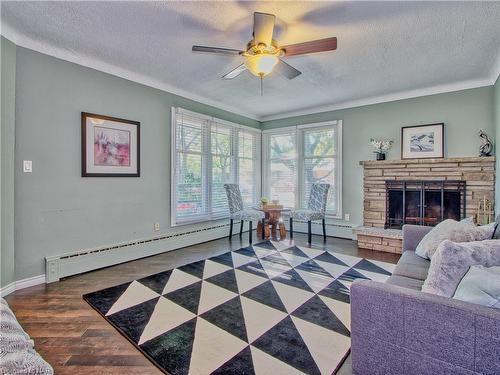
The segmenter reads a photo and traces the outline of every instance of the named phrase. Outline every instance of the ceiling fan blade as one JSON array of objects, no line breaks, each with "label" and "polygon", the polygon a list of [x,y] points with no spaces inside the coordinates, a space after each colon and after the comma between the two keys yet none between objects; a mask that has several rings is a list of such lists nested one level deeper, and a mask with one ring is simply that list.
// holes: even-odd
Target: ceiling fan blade
[{"label": "ceiling fan blade", "polygon": [[284,76],[289,79],[292,79],[302,74],[301,72],[282,60],[280,59],[279,63],[276,65],[275,69],[276,71]]},{"label": "ceiling fan blade", "polygon": [[232,79],[238,76],[243,72],[247,69],[246,68],[245,64],[242,64],[237,67],[223,76],[221,77],[224,79]]},{"label": "ceiling fan blade", "polygon": [[195,52],[211,53],[229,55],[240,55],[243,51],[232,49],[216,47],[212,47],[204,46],[193,45],[192,47],[192,51]]},{"label": "ceiling fan blade", "polygon": [[254,14],[254,25],[253,34],[256,45],[260,44],[264,44],[267,46],[271,46],[275,22],[275,16],[271,14],[256,12]]},{"label": "ceiling fan blade", "polygon": [[285,46],[281,47],[285,52],[286,56],[300,55],[305,54],[321,52],[333,50],[337,49],[337,37],[328,38],[317,40]]}]

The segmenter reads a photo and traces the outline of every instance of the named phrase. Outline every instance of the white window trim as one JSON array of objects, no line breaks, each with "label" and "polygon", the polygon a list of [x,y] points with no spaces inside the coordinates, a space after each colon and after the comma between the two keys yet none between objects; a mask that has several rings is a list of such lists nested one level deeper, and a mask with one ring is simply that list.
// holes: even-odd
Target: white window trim
[{"label": "white window trim", "polygon": [[[183,108],[171,106],[171,111],[171,164],[170,170],[171,174],[170,199],[170,223],[171,227],[186,225],[227,218],[230,217],[226,214],[210,215],[211,214],[197,215],[194,217],[183,220],[178,220],[176,216],[176,212],[175,208],[177,203],[176,182],[176,163],[177,159],[176,138],[176,116],[179,114],[185,114],[219,124],[241,129],[247,132],[251,132],[256,134],[256,160],[255,164],[256,172],[256,200],[261,194],[261,188],[262,174],[261,170],[262,164],[262,141],[261,130],[203,114],[187,110]],[[238,176],[238,163],[232,166],[236,171],[236,176]],[[238,161],[239,157],[233,151],[233,158]],[[202,170],[204,180],[206,177],[206,172],[204,167]],[[210,193],[208,199],[211,199]]]},{"label": "white window trim", "polygon": [[342,143],[343,138],[342,131],[342,120],[329,121],[316,123],[312,123],[266,130],[262,131],[263,137],[261,144],[262,150],[263,175],[262,186],[262,191],[265,196],[269,196],[270,192],[269,187],[269,146],[269,141],[270,135],[294,132],[297,149],[297,170],[296,179],[297,193],[295,199],[295,203],[296,207],[300,207],[300,199],[303,193],[303,185],[298,183],[302,177],[303,169],[300,165],[303,160],[302,142],[299,137],[300,130],[311,128],[318,128],[332,126],[337,126],[337,136],[338,140],[337,145],[338,174],[337,178],[338,184],[337,205],[338,209],[335,215],[326,213],[326,217],[334,219],[343,219],[342,200],[343,193],[342,174]]}]

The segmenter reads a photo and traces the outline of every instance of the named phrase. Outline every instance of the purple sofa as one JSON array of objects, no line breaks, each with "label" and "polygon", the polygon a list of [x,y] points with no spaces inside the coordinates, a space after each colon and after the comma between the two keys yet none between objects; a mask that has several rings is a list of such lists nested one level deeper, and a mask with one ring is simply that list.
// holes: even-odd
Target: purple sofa
[{"label": "purple sofa", "polygon": [[354,375],[439,375],[472,375],[481,374],[496,375],[500,374],[500,310],[421,292],[421,287],[426,277],[430,262],[417,256],[414,251],[421,238],[432,228],[405,224],[403,228],[403,253],[392,276],[384,283],[365,280],[354,282],[351,287],[351,318],[352,364]]}]

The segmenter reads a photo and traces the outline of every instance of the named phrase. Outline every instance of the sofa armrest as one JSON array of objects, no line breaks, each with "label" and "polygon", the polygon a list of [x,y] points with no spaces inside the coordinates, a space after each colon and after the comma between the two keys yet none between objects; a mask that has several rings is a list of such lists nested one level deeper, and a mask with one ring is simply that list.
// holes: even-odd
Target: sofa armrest
[{"label": "sofa armrest", "polygon": [[383,283],[364,280],[354,282],[351,287],[351,329],[353,370],[356,375],[391,374],[496,374],[500,373],[500,310],[451,299]]},{"label": "sofa armrest", "polygon": [[414,252],[417,246],[425,235],[433,228],[428,226],[413,225],[405,224],[402,228],[402,233],[403,237],[402,248],[403,252],[409,250]]}]

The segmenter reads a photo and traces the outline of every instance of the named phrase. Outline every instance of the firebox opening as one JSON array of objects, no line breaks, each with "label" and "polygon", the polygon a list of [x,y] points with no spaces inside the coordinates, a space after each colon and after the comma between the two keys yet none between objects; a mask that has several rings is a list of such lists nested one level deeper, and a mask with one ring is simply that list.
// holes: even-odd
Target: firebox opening
[{"label": "firebox opening", "polygon": [[465,217],[465,181],[386,181],[386,228],[400,228],[405,224],[411,224],[433,226],[446,219],[452,219],[459,220]]}]

